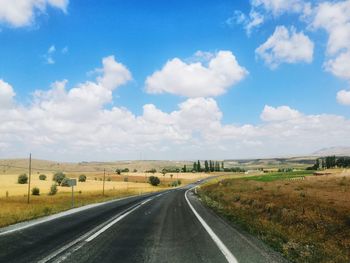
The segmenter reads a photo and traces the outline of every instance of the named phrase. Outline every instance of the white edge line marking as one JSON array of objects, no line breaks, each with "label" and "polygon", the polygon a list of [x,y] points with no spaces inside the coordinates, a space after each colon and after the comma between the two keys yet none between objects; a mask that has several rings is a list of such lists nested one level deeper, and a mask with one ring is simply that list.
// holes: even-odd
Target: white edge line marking
[{"label": "white edge line marking", "polygon": [[210,236],[215,243],[223,254],[228,262],[231,263],[238,263],[237,259],[234,256],[220,239],[215,233],[204,220],[198,213],[191,204],[187,196],[187,193],[194,188],[188,189],[185,193],[185,198],[189,206],[197,218],[203,226]]},{"label": "white edge line marking", "polygon": [[146,203],[152,200],[153,198],[149,199],[148,199],[135,207],[129,211],[123,214],[111,222],[95,233],[85,240],[85,241],[89,242],[96,238],[97,237],[108,229],[115,224],[134,211]]},{"label": "white edge line marking", "polygon": [[[75,208],[60,212],[56,214],[50,215],[46,217],[35,219],[25,222],[21,222],[17,224],[11,225],[7,227],[3,227],[5,231],[1,232],[1,228],[0,231],[0,236],[9,234],[18,231],[38,225],[44,223],[63,217],[87,210],[93,208],[115,202],[121,201],[125,199],[136,197],[139,195],[132,195],[134,196],[130,196],[116,199],[103,202],[100,203],[90,204],[76,208]],[[6,230],[5,229],[9,228],[10,229]]]},{"label": "white edge line marking", "polygon": [[[138,204],[132,209],[118,217],[98,231],[96,232],[95,233],[96,229],[100,228],[100,226],[98,226],[88,232],[80,237],[57,250],[43,259],[38,261],[38,263],[45,263],[51,260],[66,250],[70,248],[76,244],[84,240],[84,238],[86,242],[90,242],[91,241],[114,224],[116,223],[129,214],[141,206],[150,201],[154,199],[152,198],[151,198]],[[84,245],[80,245],[78,249],[82,247]],[[58,258],[58,262],[61,262],[60,258],[59,260]],[[100,231],[103,230],[104,228],[104,231]]]}]

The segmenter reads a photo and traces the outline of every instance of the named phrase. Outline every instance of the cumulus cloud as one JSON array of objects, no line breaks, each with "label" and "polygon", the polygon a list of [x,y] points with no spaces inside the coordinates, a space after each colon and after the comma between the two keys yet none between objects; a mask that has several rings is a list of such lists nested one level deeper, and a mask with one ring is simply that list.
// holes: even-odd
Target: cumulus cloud
[{"label": "cumulus cloud", "polygon": [[268,40],[256,49],[256,54],[264,60],[266,64],[272,68],[276,68],[282,63],[297,63],[302,62],[311,63],[313,59],[313,53],[314,45],[312,41],[302,32],[297,33],[294,27],[288,29],[284,26],[277,26],[272,36],[269,37]]},{"label": "cumulus cloud", "polygon": [[[335,76],[350,81],[350,4],[350,0],[340,1],[335,2],[327,1],[319,3],[313,10],[313,15],[310,24],[310,28],[315,29],[323,29],[328,33],[327,52],[327,60],[324,64],[324,68]],[[348,101],[349,99],[348,91],[343,90],[337,93],[337,100],[340,104],[349,105]]]},{"label": "cumulus cloud", "polygon": [[15,93],[11,85],[1,79],[0,80],[0,110],[3,109],[5,109],[11,107],[13,103],[13,99],[15,95]]},{"label": "cumulus cloud", "polygon": [[337,99],[338,103],[342,104],[343,105],[350,105],[350,90],[346,91],[348,90],[342,90],[337,93]]},{"label": "cumulus cloud", "polygon": [[350,0],[345,1],[331,2],[323,2],[314,8],[313,15],[313,19],[311,23],[311,27],[315,29],[324,29],[329,35],[327,46],[327,50],[328,54],[333,55],[341,51],[348,50],[350,46]]},{"label": "cumulus cloud", "polygon": [[265,106],[260,116],[262,120],[269,122],[270,121],[283,121],[295,119],[301,117],[301,113],[296,110],[293,109],[288,106],[270,107],[272,106],[266,105]]},{"label": "cumulus cloud", "polygon": [[95,160],[134,159],[142,152],[147,159],[156,159],[239,158],[277,156],[289,154],[307,154],[320,148],[343,144],[350,144],[350,120],[336,115],[306,115],[288,106],[265,106],[261,114],[262,123],[254,125],[250,124],[224,124],[222,112],[215,99],[199,97],[189,98],[179,104],[176,110],[165,112],[153,104],[144,104],[142,113],[138,115],[123,107],[110,105],[113,92],[131,79],[131,74],[125,66],[116,61],[113,56],[103,58],[103,67],[97,70],[98,75],[94,81],[87,81],[68,88],[68,80],[54,82],[48,90],[36,90],[30,104],[22,105],[14,101],[15,93],[11,86],[3,80],[0,81],[0,157],[5,158],[22,156],[27,152],[32,152],[38,158],[72,161]]},{"label": "cumulus cloud", "polygon": [[337,77],[345,79],[350,80],[350,50],[346,51],[348,52],[344,52],[338,55],[336,58],[328,60],[325,64],[325,66],[326,70],[330,72]]},{"label": "cumulus cloud", "polygon": [[11,26],[16,27],[21,27],[31,25],[34,21],[36,14],[44,13],[49,6],[60,10],[65,13],[67,9],[68,3],[69,5],[69,0],[18,0],[14,1],[4,0],[0,0],[0,22],[5,23]]},{"label": "cumulus cloud", "polygon": [[[161,70],[155,72],[150,76],[146,80],[145,86],[148,93],[158,94],[161,93],[169,93],[189,97],[194,97],[217,96],[223,94],[231,87],[243,79],[249,73],[244,67],[240,66],[234,55],[229,51],[220,51],[210,57],[206,64],[201,62],[187,63],[178,58],[174,58],[166,63]],[[208,52],[204,54],[208,57]]]}]

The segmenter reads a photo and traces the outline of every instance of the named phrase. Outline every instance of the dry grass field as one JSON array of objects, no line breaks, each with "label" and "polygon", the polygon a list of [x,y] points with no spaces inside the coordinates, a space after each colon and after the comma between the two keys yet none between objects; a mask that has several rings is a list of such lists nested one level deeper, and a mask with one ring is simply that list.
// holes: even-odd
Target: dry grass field
[{"label": "dry grass field", "polygon": [[[28,174],[28,160],[22,159],[17,159],[13,160],[0,160],[0,227],[19,222],[59,212],[71,208],[71,188],[67,187],[57,186],[58,190],[57,194],[53,196],[48,195],[50,188],[53,183],[52,178],[55,171],[63,171],[68,178],[74,178],[78,179],[79,175],[83,174],[87,176],[86,182],[78,182],[74,189],[76,200],[76,206],[80,206],[88,204],[125,196],[134,195],[163,190],[169,188],[171,183],[179,179],[182,185],[190,183],[194,181],[208,177],[208,174],[200,173],[168,173],[164,175],[160,173],[145,173],[144,171],[154,168],[159,171],[165,167],[182,167],[183,163],[163,161],[158,162],[154,161],[146,161],[103,163],[92,162],[86,163],[57,163],[49,161],[35,160],[32,161],[32,166],[31,189],[37,186],[40,190],[40,196],[31,196],[31,201],[29,205],[26,202],[27,198],[28,184],[17,184],[18,175],[24,173]],[[160,177],[161,184],[156,187],[149,184],[148,179],[151,175]],[[126,172],[119,175],[114,170],[127,168],[132,172]],[[102,196],[104,168],[106,170],[105,179],[105,196]],[[39,180],[39,174],[44,174],[47,176],[46,180]],[[138,172],[133,172],[135,168]]]},{"label": "dry grass field", "polygon": [[293,262],[350,262],[350,171],[338,171],[328,176],[308,176],[303,180],[292,180],[277,176],[272,180],[259,176],[241,179],[227,179],[211,183],[201,188],[199,192],[203,201],[211,208],[260,238],[282,253],[287,258]]}]

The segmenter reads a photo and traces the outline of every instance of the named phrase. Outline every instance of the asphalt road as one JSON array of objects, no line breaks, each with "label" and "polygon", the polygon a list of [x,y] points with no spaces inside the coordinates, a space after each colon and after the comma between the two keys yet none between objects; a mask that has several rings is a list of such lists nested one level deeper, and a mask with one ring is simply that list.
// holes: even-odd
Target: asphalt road
[{"label": "asphalt road", "polygon": [[109,203],[57,218],[18,230],[14,228],[0,230],[0,262],[144,262],[213,262],[217,263],[224,262],[285,262],[281,257],[252,236],[237,229],[201,205],[192,191],[187,191],[191,186],[183,188],[160,193],[133,197]]}]

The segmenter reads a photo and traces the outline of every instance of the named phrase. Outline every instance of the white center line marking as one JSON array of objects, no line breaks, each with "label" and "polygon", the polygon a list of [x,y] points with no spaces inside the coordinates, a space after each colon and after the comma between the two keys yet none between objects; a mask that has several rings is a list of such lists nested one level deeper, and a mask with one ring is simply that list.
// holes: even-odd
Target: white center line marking
[{"label": "white center line marking", "polygon": [[152,199],[148,199],[135,207],[129,211],[118,217],[114,220],[95,233],[85,240],[85,241],[89,242],[96,238],[97,237],[108,229],[115,224],[134,211],[140,207],[153,199],[152,197]]},{"label": "white center line marking", "polygon": [[230,251],[215,233],[204,220],[197,212],[191,204],[187,196],[187,193],[194,188],[188,189],[185,193],[185,198],[189,206],[197,218],[203,226],[210,236],[215,243],[223,254],[228,262],[231,263],[238,263],[237,259],[234,256]]}]

